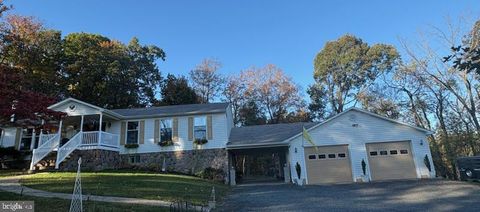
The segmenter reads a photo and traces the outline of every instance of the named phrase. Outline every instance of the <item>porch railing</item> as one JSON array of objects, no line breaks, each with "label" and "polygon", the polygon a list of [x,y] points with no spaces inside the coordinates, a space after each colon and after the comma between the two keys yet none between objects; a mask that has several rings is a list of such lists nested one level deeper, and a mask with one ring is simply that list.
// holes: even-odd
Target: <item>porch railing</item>
[{"label": "porch railing", "polygon": [[81,145],[84,146],[88,146],[95,145],[112,147],[117,148],[119,147],[119,136],[115,134],[104,132],[94,131],[90,131],[92,132],[83,132],[83,135]]},{"label": "porch railing", "polygon": [[39,144],[38,148],[34,149],[32,152],[31,164],[30,165],[30,170],[33,170],[34,166],[51,152],[56,148],[58,147],[60,139],[60,135],[58,132],[57,134],[53,134],[49,135],[46,136],[41,139],[42,143],[43,144]]}]

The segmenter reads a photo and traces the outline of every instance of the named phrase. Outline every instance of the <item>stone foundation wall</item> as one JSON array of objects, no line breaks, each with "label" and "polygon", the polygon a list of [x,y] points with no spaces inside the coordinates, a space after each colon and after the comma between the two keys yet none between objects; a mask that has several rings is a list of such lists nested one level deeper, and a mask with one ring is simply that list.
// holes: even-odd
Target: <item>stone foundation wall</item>
[{"label": "stone foundation wall", "polygon": [[[146,170],[159,172],[162,171],[163,162],[165,159],[165,170],[168,172],[174,172],[188,174],[196,174],[206,168],[213,168],[223,170],[226,176],[228,169],[228,154],[226,149],[205,149],[203,150],[192,150],[165,152],[146,153],[126,154],[119,154],[118,152],[106,150],[75,150],[68,159],[64,160],[60,165],[60,170],[76,171],[77,167],[77,162],[79,157],[82,157],[82,170],[95,171],[110,169],[129,169]],[[140,160],[136,163],[130,163],[130,156],[138,157],[136,158]]]},{"label": "stone foundation wall", "polygon": [[66,171],[76,171],[78,166],[77,160],[82,156],[82,170],[91,171],[98,171],[108,169],[118,169],[122,168],[126,166],[121,156],[118,152],[106,150],[95,149],[93,150],[75,150],[71,155],[70,153],[70,158],[65,159],[60,165],[59,169]]},{"label": "stone foundation wall", "polygon": [[[165,159],[165,170],[168,172],[175,172],[187,174],[195,174],[207,168],[213,168],[223,170],[224,173],[227,173],[228,167],[228,157],[227,150],[223,149],[205,149],[203,150],[190,150],[166,152],[145,153],[131,154],[125,154],[121,155],[125,163],[128,164],[129,168],[156,171],[161,171],[162,169],[163,162]],[[138,163],[130,163],[129,161],[131,156],[135,156],[137,155],[140,157]]]}]

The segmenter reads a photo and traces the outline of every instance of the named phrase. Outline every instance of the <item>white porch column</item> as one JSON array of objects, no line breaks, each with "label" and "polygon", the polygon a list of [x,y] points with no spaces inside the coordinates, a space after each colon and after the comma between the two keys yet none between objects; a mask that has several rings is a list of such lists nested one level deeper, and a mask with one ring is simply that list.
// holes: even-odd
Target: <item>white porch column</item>
[{"label": "white porch column", "polygon": [[36,129],[32,129],[32,136],[30,150],[33,150],[35,146],[35,141],[36,133]]},{"label": "white porch column", "polygon": [[83,132],[84,119],[84,115],[81,115],[80,131],[81,132]]},{"label": "white porch column", "polygon": [[103,113],[100,113],[99,124],[99,134],[98,139],[99,137],[98,145],[100,145],[102,141],[102,127],[103,117]]},{"label": "white porch column", "polygon": [[63,118],[62,120],[61,118],[59,125],[58,131],[59,135],[59,139],[58,142],[59,146],[57,147],[60,147],[60,142],[62,138],[61,139],[62,133]]}]

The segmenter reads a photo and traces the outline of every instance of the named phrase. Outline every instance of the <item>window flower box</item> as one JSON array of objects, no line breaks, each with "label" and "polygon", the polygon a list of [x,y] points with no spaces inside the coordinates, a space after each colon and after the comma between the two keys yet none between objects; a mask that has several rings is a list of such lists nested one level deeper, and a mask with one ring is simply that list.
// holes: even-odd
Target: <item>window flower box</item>
[{"label": "window flower box", "polygon": [[140,145],[133,143],[135,144],[125,144],[125,146],[123,147],[130,149],[134,148],[138,148],[139,146]]},{"label": "window flower box", "polygon": [[206,139],[195,139],[194,142],[196,145],[202,145],[207,143],[209,141]]},{"label": "window flower box", "polygon": [[167,141],[162,141],[158,142],[158,145],[162,147],[170,146],[174,145],[174,142],[171,140],[165,140]]}]

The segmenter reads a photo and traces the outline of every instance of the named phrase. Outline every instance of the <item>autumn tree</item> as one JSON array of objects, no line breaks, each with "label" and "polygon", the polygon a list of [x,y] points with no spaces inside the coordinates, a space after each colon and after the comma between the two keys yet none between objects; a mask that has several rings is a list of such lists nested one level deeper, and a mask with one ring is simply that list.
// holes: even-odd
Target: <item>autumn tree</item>
[{"label": "autumn tree", "polygon": [[41,22],[32,17],[28,17],[16,15],[11,15],[6,17],[6,21],[2,23],[0,41],[0,62],[5,65],[12,66],[24,73],[24,77],[30,87],[28,89],[37,91],[48,95],[57,96],[62,93],[62,79],[61,75],[62,53],[62,45],[61,32],[54,30],[46,29]]},{"label": "autumn tree", "polygon": [[156,63],[158,59],[165,60],[165,53],[159,47],[153,46],[146,46],[140,45],[138,39],[133,38],[128,45],[119,42],[100,35],[83,33],[75,33],[67,35],[64,39],[64,46],[65,59],[63,72],[65,76],[65,80],[68,84],[68,95],[106,108],[125,108],[143,106],[152,104],[155,100],[155,92],[162,79]]},{"label": "autumn tree", "polygon": [[255,101],[251,100],[242,106],[239,110],[239,122],[242,126],[261,125],[265,124],[267,123],[267,119],[265,115],[262,111],[258,106]]},{"label": "autumn tree", "polygon": [[384,44],[377,44],[370,46],[359,38],[351,35],[345,35],[334,41],[327,42],[325,46],[316,56],[314,62],[314,73],[315,85],[310,88],[310,93],[314,94],[311,98],[313,103],[319,106],[311,106],[314,108],[325,104],[316,102],[322,99],[326,99],[328,103],[328,110],[334,114],[342,112],[346,105],[354,104],[358,101],[357,94],[376,81],[378,76],[386,72],[393,70],[399,57],[399,55],[393,46]]},{"label": "autumn tree", "polygon": [[158,106],[163,105],[173,105],[190,104],[194,104],[199,103],[199,98],[196,94],[194,90],[188,84],[188,80],[182,76],[178,77],[178,78],[171,74],[168,74],[161,85],[161,99],[154,104]]},{"label": "autumn tree", "polygon": [[56,99],[35,91],[28,90],[28,83],[25,79],[22,73],[14,68],[8,66],[0,65],[0,127],[11,126],[27,125],[31,126],[40,125],[42,121],[55,120],[64,114],[47,109],[48,106],[56,102]]},{"label": "autumn tree", "polygon": [[214,59],[204,59],[201,64],[197,65],[194,69],[190,71],[190,77],[193,87],[200,99],[200,103],[209,103],[221,94],[222,86],[224,82],[224,78],[217,72],[221,67],[221,63]]},{"label": "autumn tree", "polygon": [[231,104],[234,124],[237,125],[241,123],[240,116],[241,118],[241,116],[240,112],[243,107],[246,106],[246,99],[244,95],[243,95],[245,92],[246,86],[243,82],[240,76],[239,76],[234,75],[227,78],[224,87],[222,94],[222,100],[227,102]]},{"label": "autumn tree", "polygon": [[241,72],[240,78],[243,83],[244,90],[242,95],[248,100],[244,102],[255,101],[258,105],[258,106],[268,118],[268,123],[277,123],[284,122],[286,115],[290,112],[295,111],[299,108],[304,107],[304,101],[300,94],[300,87],[294,83],[292,79],[284,74],[283,70],[274,65],[266,65],[266,67],[258,68],[253,67]]}]

